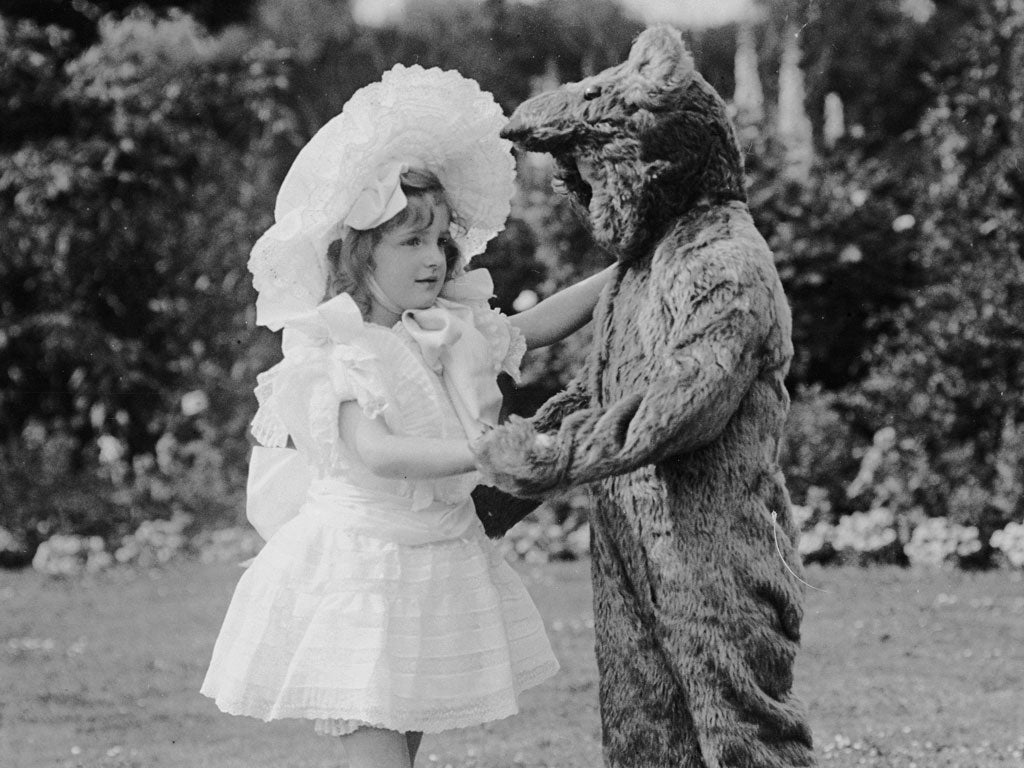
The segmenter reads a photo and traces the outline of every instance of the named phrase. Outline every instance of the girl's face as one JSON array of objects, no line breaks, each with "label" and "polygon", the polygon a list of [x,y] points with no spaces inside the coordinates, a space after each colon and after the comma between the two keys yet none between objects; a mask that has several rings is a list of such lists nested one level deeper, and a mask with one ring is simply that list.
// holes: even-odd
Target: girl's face
[{"label": "girl's face", "polygon": [[[445,282],[447,269],[445,248],[450,242],[450,214],[446,206],[429,195],[409,203],[425,206],[425,216],[412,215],[407,222],[384,232],[373,253],[373,276],[386,296],[402,310],[429,308],[437,298]],[[371,298],[373,305],[378,303]],[[377,305],[376,310],[384,309]]]}]

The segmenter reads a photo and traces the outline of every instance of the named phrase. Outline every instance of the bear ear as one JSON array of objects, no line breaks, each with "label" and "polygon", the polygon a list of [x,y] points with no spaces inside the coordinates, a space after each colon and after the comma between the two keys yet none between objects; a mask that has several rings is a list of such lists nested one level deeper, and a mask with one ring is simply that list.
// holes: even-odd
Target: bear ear
[{"label": "bear ear", "polygon": [[631,49],[628,60],[633,69],[654,87],[674,87],[680,85],[693,76],[695,69],[692,56],[686,48],[679,30],[667,25],[658,25],[647,29],[638,36]]}]

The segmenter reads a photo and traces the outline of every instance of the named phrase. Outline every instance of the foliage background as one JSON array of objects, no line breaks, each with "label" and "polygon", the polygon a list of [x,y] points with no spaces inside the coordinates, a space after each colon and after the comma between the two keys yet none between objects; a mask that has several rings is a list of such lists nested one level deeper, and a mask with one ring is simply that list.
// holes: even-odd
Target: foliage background
[{"label": "foliage background", "polygon": [[[253,294],[245,267],[248,249],[269,222],[276,187],[300,145],[358,89],[396,62],[460,69],[494,94],[507,113],[533,92],[595,72],[624,58],[642,25],[611,0],[419,2],[388,26],[361,26],[346,0],[214,2],[5,2],[0,7],[0,520],[24,558],[54,533],[74,533],[118,541],[146,520],[187,512],[197,530],[240,522],[254,375],[277,359],[278,339],[253,325]],[[923,518],[938,517],[979,528],[984,564],[990,533],[1024,516],[1024,263],[1024,3],[1019,0],[761,0],[756,19],[716,28],[685,30],[701,71],[734,104],[747,154],[750,202],[755,219],[773,248],[794,312],[795,361],[788,381],[794,402],[783,458],[794,500],[831,525],[855,512],[887,509],[904,539]],[[479,262],[495,271],[498,305],[510,313],[525,290],[543,296],[609,262],[562,200],[550,191],[545,163],[525,156],[513,220]],[[532,356],[523,387],[508,391],[509,410],[527,414],[570,377],[586,349],[585,335]],[[738,98],[751,77],[737,66],[743,40],[753,44],[758,104]],[[568,499],[553,517],[581,516],[578,502]],[[842,103],[841,132],[828,109]]]}]

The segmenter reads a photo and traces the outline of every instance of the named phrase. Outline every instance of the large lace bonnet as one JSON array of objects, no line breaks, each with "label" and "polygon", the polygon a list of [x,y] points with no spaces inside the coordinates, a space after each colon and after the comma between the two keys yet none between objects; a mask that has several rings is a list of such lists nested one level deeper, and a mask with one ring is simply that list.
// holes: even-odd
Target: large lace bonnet
[{"label": "large lace bonnet", "polygon": [[324,125],[298,154],[280,188],[275,207],[275,222],[254,245],[248,265],[257,293],[257,323],[278,331],[288,317],[312,309],[322,301],[326,283],[326,253],[329,243],[345,233],[344,220],[363,191],[379,177],[381,168],[398,164],[423,168],[436,173],[463,228],[455,227],[452,233],[465,259],[481,253],[489,240],[505,226],[514,189],[514,164],[510,142],[498,136],[506,120],[498,104],[473,81],[454,71],[398,65],[385,73],[380,81],[358,90],[345,105],[341,113]]}]

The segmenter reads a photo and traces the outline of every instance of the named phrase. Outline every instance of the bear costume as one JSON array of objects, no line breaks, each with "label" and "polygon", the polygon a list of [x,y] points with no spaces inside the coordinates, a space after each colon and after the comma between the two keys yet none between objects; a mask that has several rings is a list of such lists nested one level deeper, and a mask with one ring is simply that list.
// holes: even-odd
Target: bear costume
[{"label": "bear costume", "polygon": [[[802,614],[801,568],[788,495],[777,457],[790,400],[783,382],[792,356],[790,313],[770,251],[747,210],[741,153],[723,100],[698,73],[676,29],[659,25],[639,35],[625,63],[530,99],[516,110],[502,134],[529,150],[550,152],[568,195],[586,211],[596,240],[616,256],[619,265],[594,314],[594,349],[579,376],[528,420],[514,418],[473,444],[479,464],[490,484],[517,496],[541,498],[580,484],[592,483],[591,545],[597,656],[605,763],[612,768],[777,768],[816,764],[805,711],[791,692]],[[491,530],[508,528],[518,513],[490,524]]]}]

